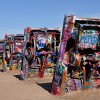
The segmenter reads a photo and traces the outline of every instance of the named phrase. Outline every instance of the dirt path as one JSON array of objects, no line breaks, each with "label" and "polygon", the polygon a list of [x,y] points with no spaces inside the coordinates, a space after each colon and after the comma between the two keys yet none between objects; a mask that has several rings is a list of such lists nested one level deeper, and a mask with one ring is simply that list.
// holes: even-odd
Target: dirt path
[{"label": "dirt path", "polygon": [[40,79],[38,78],[34,79],[32,78],[25,81],[23,81],[19,80],[19,77],[20,71],[12,71],[8,72],[0,72],[0,100],[100,100],[100,90],[87,91],[79,92],[71,92],[70,94],[70,92],[63,96],[55,96],[50,93],[50,89],[52,80],[52,78],[46,78]]}]

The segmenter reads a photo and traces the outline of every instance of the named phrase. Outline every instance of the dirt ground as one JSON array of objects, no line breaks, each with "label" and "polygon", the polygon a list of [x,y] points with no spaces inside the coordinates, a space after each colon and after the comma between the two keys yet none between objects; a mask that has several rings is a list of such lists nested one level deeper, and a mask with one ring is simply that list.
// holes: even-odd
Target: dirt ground
[{"label": "dirt ground", "polygon": [[55,96],[50,93],[52,78],[47,78],[47,77],[42,79],[38,78],[31,78],[25,81],[19,80],[20,71],[16,70],[18,71],[10,71],[4,72],[0,72],[0,100],[100,100],[100,90],[92,90],[77,92],[69,92],[67,93],[63,96]]}]

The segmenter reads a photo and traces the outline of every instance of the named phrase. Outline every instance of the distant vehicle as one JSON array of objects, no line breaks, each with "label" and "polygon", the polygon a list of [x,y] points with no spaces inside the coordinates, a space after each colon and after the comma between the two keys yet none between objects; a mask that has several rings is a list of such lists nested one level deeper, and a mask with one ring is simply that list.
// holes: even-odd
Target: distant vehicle
[{"label": "distant vehicle", "polygon": [[0,40],[0,64],[1,64],[3,68],[2,69],[3,72],[7,71],[6,70],[5,57],[5,46],[6,42],[5,39],[1,39],[3,40]]},{"label": "distant vehicle", "polygon": [[22,57],[22,53],[24,41],[24,34],[6,34],[5,38],[6,40],[6,45],[5,49],[6,55],[6,59],[8,66],[11,70],[13,70],[19,67],[20,67],[21,70]]}]

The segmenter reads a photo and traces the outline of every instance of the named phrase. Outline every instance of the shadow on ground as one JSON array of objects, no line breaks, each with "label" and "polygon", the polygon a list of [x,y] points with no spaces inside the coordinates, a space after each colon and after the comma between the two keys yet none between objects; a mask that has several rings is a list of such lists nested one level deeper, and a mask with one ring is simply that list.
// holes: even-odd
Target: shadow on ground
[{"label": "shadow on ground", "polygon": [[38,85],[50,93],[51,93],[51,87],[52,83],[37,83],[37,85]]},{"label": "shadow on ground", "polygon": [[23,80],[20,75],[13,75],[14,77],[20,80]]},{"label": "shadow on ground", "polygon": [[4,70],[0,69],[0,73],[1,72]]},{"label": "shadow on ground", "polygon": [[2,69],[0,69],[0,72],[7,72]]}]

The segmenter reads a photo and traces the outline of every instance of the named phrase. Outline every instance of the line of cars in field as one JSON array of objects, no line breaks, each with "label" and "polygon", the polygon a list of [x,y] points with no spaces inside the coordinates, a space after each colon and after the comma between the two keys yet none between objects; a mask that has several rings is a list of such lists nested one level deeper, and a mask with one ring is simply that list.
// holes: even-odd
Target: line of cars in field
[{"label": "line of cars in field", "polygon": [[28,27],[24,29],[24,34],[6,34],[4,40],[0,40],[0,59],[3,66],[3,67],[2,71],[6,71],[7,69],[11,70],[20,69],[21,73],[20,75],[21,79],[25,80],[29,77],[37,77],[41,78],[51,76],[53,77],[51,90],[52,94],[59,95],[69,91],[77,90],[86,89],[91,87],[90,82],[91,84],[91,77],[94,78],[91,76],[97,76],[97,78],[100,74],[100,68],[97,66],[100,66],[100,19],[86,18],[82,18],[72,15],[68,16],[64,17],[63,27],[61,31],[59,28],[50,29],[52,28],[32,28]]}]

